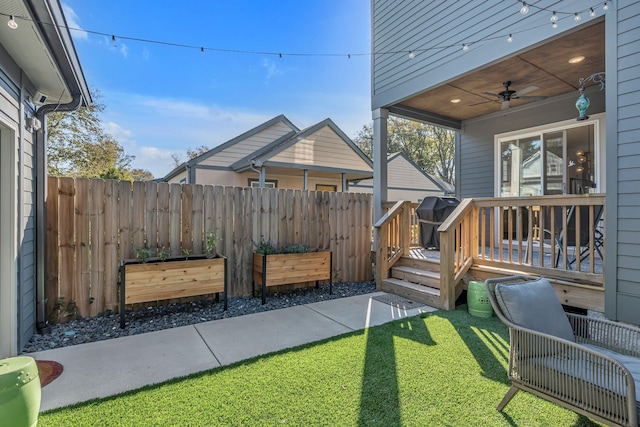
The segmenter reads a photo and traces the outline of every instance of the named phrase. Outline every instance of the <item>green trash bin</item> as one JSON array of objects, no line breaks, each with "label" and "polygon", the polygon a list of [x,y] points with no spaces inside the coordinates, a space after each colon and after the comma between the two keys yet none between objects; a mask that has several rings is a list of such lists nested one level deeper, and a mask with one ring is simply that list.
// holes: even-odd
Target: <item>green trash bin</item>
[{"label": "green trash bin", "polygon": [[493,314],[493,310],[485,289],[484,282],[476,281],[470,281],[468,285],[467,294],[467,299],[468,311],[472,316],[484,318],[490,318]]},{"label": "green trash bin", "polygon": [[37,365],[33,357],[23,356],[0,360],[0,425],[8,427],[34,427],[37,423],[41,399],[41,388]]}]

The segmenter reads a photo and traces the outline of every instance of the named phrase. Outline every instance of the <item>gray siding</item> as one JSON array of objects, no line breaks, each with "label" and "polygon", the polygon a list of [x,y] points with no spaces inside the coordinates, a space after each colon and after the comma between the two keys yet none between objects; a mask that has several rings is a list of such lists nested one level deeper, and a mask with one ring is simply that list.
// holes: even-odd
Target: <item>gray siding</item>
[{"label": "gray siding", "polygon": [[[372,60],[372,109],[388,106],[420,91],[441,85],[454,77],[486,65],[501,58],[508,56],[558,34],[549,24],[549,12],[532,8],[526,16],[519,14],[521,3],[496,0],[474,0],[465,2],[450,0],[435,2],[425,2],[421,0],[372,0],[372,45],[374,53]],[[584,8],[584,4],[578,0],[566,1],[551,3],[545,1],[545,6],[554,7],[557,11],[573,12]],[[561,23],[563,31],[579,25],[571,19],[563,19]],[[504,43],[504,34],[514,33],[513,43]],[[468,52],[462,52],[463,43],[472,43]],[[415,53],[415,59],[408,59],[409,50]]]},{"label": "gray siding", "polygon": [[18,272],[19,294],[19,324],[18,347],[22,348],[35,332],[36,318],[35,304],[36,300],[35,290],[36,286],[35,273],[35,214],[36,210],[35,201],[35,169],[34,150],[31,135],[26,134],[21,148],[22,152],[21,158],[23,162],[21,166],[22,177],[21,182],[22,188],[18,191],[22,191],[22,208],[21,239],[19,246],[19,265]]},{"label": "gray siding", "polygon": [[[458,160],[456,167],[458,174],[456,181],[456,189],[458,198],[481,197],[494,197],[495,170],[494,135],[571,119],[577,116],[575,104],[578,95],[576,91],[575,96],[561,96],[555,99],[532,104],[536,107],[524,107],[505,114],[500,113],[463,122],[463,129],[460,135],[460,142],[456,149]],[[605,108],[604,92],[596,91],[588,93],[591,104],[587,113],[592,114],[603,112]]]},{"label": "gray siding", "polygon": [[[608,144],[609,174],[607,193],[607,235],[616,238],[607,240],[606,303],[606,313],[609,317],[640,325],[640,253],[638,249],[640,242],[640,140],[640,3],[628,0],[617,0],[616,11],[607,17],[607,76],[608,95],[607,102],[607,110],[613,112],[608,119],[608,140],[617,141],[617,144]],[[612,55],[611,52],[617,52],[617,56]]]}]

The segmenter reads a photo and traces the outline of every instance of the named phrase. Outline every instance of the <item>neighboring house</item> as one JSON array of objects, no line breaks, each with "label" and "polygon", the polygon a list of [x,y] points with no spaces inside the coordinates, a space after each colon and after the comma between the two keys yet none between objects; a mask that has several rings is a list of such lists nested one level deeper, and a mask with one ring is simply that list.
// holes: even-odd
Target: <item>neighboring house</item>
[{"label": "neighboring house", "polygon": [[[4,20],[0,27],[0,358],[17,355],[35,331],[37,324],[44,324],[44,259],[46,172],[46,138],[45,134],[46,114],[53,111],[67,111],[92,102],[59,1],[55,0],[8,0],[1,3]],[[9,27],[10,14],[16,17]]]},{"label": "neighboring house", "polygon": [[209,184],[228,186],[245,186],[330,191],[346,191],[351,181],[372,177],[372,162],[338,127],[333,121],[327,119],[301,131],[282,114],[180,165],[160,180],[172,183],[186,183]]},{"label": "neighboring house", "polygon": [[[422,170],[410,159],[402,152],[389,154],[387,159],[388,171],[388,201],[409,200],[415,202],[419,202],[426,197],[431,196],[441,196],[454,195],[455,189],[449,184],[433,177]],[[350,184],[349,191],[354,192],[373,193],[373,178],[362,180]]]},{"label": "neighboring house", "polygon": [[[529,175],[526,191],[543,195],[569,193],[606,193],[606,226],[605,314],[610,318],[640,324],[640,180],[640,9],[640,2],[628,0],[603,2],[538,0],[530,3],[526,15],[519,12],[524,2],[514,1],[457,2],[447,1],[429,4],[372,0],[372,107],[374,119],[374,158],[385,159],[387,146],[386,121],[389,114],[451,128],[456,131],[456,195],[460,198],[499,196],[506,193],[523,195],[522,190],[513,188],[515,178],[535,170],[522,157],[512,156],[506,148],[515,147],[528,153],[552,154],[561,159],[536,168],[538,175],[534,183]],[[587,79],[585,93],[591,100],[587,120],[577,120],[576,102],[579,95],[580,79]],[[380,202],[388,199],[383,173],[375,183],[374,199]],[[600,71],[606,73],[606,89],[601,91],[597,84]],[[385,167],[384,162],[374,162],[375,175]],[[376,205],[376,218],[381,216],[382,208]]]}]

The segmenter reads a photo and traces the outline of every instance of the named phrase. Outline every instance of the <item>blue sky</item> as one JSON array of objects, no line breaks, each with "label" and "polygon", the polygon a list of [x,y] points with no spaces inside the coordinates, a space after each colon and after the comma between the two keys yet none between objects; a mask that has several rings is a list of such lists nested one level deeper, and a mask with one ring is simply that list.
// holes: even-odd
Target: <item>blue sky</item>
[{"label": "blue sky", "polygon": [[[173,169],[172,153],[177,153],[186,161],[185,150],[203,145],[214,147],[279,114],[284,114],[302,129],[329,117],[351,138],[370,120],[370,56],[346,57],[347,53],[365,53],[370,51],[370,0],[262,1],[219,1],[185,0],[178,2],[142,0],[64,0],[63,7],[70,27],[116,35],[115,45],[110,37],[75,31],[71,33],[90,89],[100,91],[100,101],[107,106],[102,118],[106,128],[135,159],[134,166],[150,170],[158,178]],[[116,36],[122,36],[213,48],[249,51],[282,52],[284,56],[258,54],[211,52],[120,39]],[[339,57],[323,56],[291,56],[286,53],[345,54]]]}]

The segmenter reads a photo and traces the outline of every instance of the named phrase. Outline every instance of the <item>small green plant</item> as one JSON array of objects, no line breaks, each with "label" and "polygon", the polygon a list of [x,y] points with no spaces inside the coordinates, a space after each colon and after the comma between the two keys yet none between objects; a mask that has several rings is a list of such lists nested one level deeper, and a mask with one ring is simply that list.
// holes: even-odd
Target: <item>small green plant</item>
[{"label": "small green plant", "polygon": [[256,243],[254,243],[255,251],[257,253],[265,255],[275,254],[278,253],[277,248],[272,244],[270,240],[268,240],[263,237],[262,237],[261,241]]},{"label": "small green plant", "polygon": [[285,245],[282,252],[285,253],[306,253],[310,252],[310,248],[308,244],[303,244],[295,243],[293,244]]},{"label": "small green plant", "polygon": [[58,317],[59,321],[67,317],[70,317],[72,321],[78,318],[77,311],[77,303],[73,300],[66,302],[64,297],[59,297],[56,301],[55,307]]},{"label": "small green plant", "polygon": [[218,242],[222,240],[215,232],[208,232],[206,236],[206,243],[205,248],[206,254],[208,257],[214,254],[217,246]]},{"label": "small green plant", "polygon": [[165,249],[164,245],[157,253],[158,258],[162,261],[164,262],[170,255],[170,253],[166,250]]},{"label": "small green plant", "polygon": [[192,250],[188,249],[182,249],[182,253],[188,261],[189,256],[192,254]]},{"label": "small green plant", "polygon": [[152,253],[151,249],[145,246],[146,247],[135,248],[136,256],[137,260],[141,263],[146,263],[148,260],[152,255]]}]

